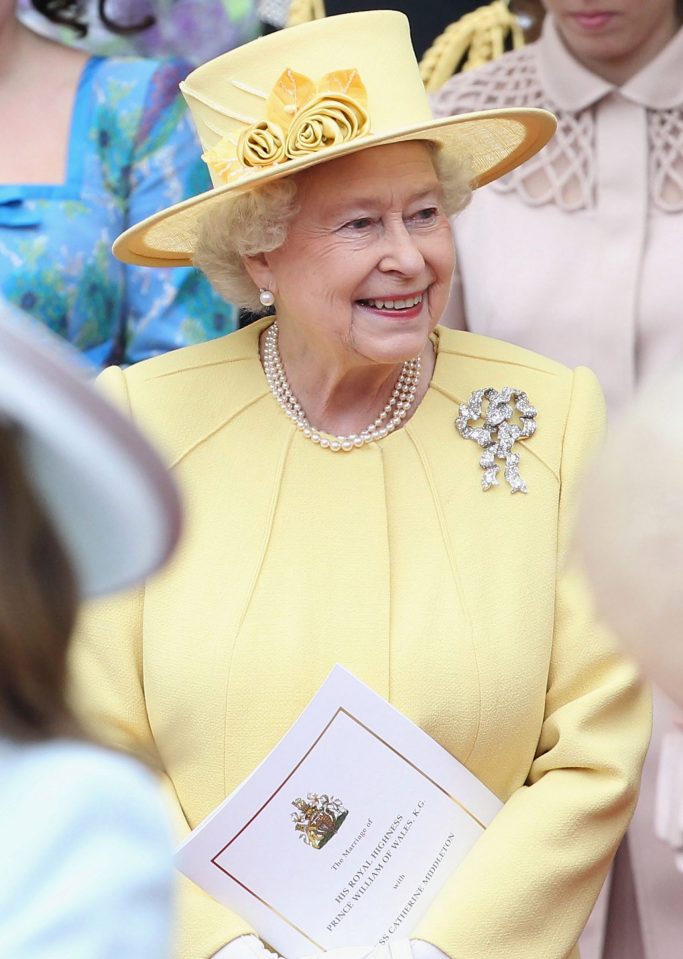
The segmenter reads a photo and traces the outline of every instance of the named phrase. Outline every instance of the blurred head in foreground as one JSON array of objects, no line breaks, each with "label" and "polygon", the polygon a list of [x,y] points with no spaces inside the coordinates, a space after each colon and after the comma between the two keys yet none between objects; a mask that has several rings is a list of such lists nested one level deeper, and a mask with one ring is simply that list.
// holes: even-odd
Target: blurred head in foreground
[{"label": "blurred head in foreground", "polygon": [[67,650],[80,598],[121,589],[152,573],[172,552],[181,526],[178,496],[162,463],[134,427],[91,386],[84,371],[61,342],[0,303],[0,735],[19,741],[39,740],[67,734],[75,727],[65,700]]},{"label": "blurred head in foreground", "polygon": [[645,390],[612,430],[610,437],[588,477],[578,527],[578,546],[591,578],[601,611],[610,621],[628,651],[639,661],[645,673],[682,707],[683,703],[683,366],[665,381]]}]

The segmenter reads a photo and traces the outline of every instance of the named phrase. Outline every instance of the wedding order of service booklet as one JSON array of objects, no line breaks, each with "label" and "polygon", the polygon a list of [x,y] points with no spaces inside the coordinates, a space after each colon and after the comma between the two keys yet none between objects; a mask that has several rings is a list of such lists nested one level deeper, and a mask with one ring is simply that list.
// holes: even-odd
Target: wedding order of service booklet
[{"label": "wedding order of service booklet", "polygon": [[298,959],[337,947],[372,946],[396,935],[406,939],[446,881],[500,809],[502,804],[479,780],[428,735],[342,667],[336,666],[299,719],[252,775],[191,833],[175,854],[176,866],[199,886],[247,920],[263,940],[288,959]]}]

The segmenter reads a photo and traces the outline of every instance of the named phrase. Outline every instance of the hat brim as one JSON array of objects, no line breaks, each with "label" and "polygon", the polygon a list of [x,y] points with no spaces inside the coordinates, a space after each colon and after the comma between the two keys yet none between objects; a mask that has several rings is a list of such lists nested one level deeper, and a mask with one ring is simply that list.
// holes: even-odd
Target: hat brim
[{"label": "hat brim", "polygon": [[19,440],[29,482],[46,509],[74,566],[80,593],[84,596],[95,596],[125,588],[151,574],[166,560],[177,542],[182,523],[179,496],[163,463],[134,426],[93,387],[84,368],[76,364],[64,343],[20,313],[0,305],[0,415],[20,428]]},{"label": "hat brim", "polygon": [[473,188],[478,188],[506,174],[539,151],[549,141],[556,129],[556,117],[544,110],[507,108],[459,115],[388,133],[369,135],[270,167],[255,170],[238,181],[218,187],[179,203],[148,218],[122,233],[113,244],[113,253],[125,263],[147,266],[191,266],[199,218],[209,206],[231,196],[246,192],[268,181],[291,175],[315,165],[376,146],[418,140],[432,141],[452,155],[461,157],[471,171]]}]

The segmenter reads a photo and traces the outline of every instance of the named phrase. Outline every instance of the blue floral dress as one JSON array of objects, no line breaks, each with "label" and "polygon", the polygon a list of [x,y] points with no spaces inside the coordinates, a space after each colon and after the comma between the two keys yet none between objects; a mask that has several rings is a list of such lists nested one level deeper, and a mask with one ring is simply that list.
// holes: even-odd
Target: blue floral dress
[{"label": "blue floral dress", "polygon": [[0,185],[0,294],[76,345],[97,366],[132,363],[153,355],[230,332],[237,326],[237,310],[214,294],[204,276],[192,268],[153,269],[123,265],[111,255],[111,243],[120,232],[139,220],[211,186],[188,114],[177,87],[189,68],[182,62],[93,57],[86,62],[75,99],[69,143],[66,182],[58,185]]}]

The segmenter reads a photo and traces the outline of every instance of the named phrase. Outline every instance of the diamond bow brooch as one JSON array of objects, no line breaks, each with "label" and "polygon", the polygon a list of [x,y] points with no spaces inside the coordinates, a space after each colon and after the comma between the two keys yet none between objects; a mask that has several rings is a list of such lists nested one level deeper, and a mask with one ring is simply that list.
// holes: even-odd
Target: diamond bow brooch
[{"label": "diamond bow brooch", "polygon": [[[537,425],[535,421],[537,411],[530,403],[525,392],[509,387],[504,387],[499,391],[491,387],[474,391],[465,405],[460,405],[459,414],[455,421],[456,428],[463,438],[475,441],[482,449],[480,465],[483,470],[482,487],[484,492],[497,485],[500,466],[495,460],[504,460],[504,476],[512,493],[527,493],[527,486],[519,472],[519,455],[511,451],[516,441],[530,438],[536,431]],[[511,422],[515,409],[519,415],[519,424]],[[475,424],[483,418],[483,423]]]}]

